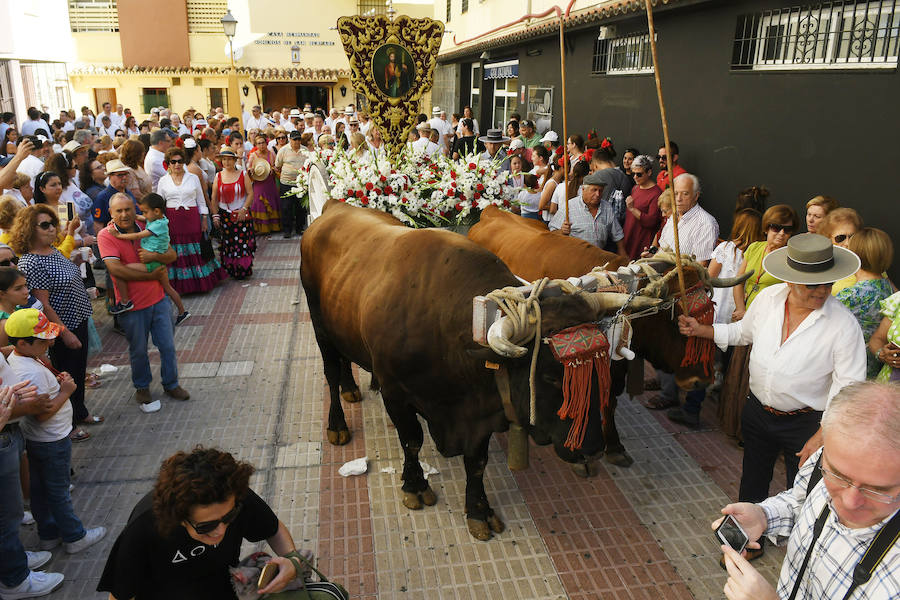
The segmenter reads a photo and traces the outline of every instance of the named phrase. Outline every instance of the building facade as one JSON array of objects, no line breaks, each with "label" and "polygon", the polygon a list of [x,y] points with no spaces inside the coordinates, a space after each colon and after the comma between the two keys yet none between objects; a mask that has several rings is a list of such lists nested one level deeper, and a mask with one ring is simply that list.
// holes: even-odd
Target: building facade
[{"label": "building facade", "polygon": [[[737,192],[752,185],[765,185],[772,193],[768,204],[790,203],[803,217],[806,200],[823,193],[860,212],[866,224],[884,229],[896,240],[900,240],[900,219],[895,215],[891,161],[900,128],[890,109],[900,86],[897,67],[900,38],[900,2],[837,1],[802,4],[780,0],[659,0],[654,11],[661,75],[671,138],[680,145],[682,165],[702,178],[702,202],[720,221],[723,237],[728,235]],[[433,98],[455,113],[470,104],[482,127],[503,125],[512,111],[535,120],[539,129],[552,128],[562,136],[562,113],[559,28],[555,15],[540,19],[522,18],[549,9],[549,2],[450,0],[435,8],[436,18],[449,18],[448,28],[456,32],[442,47]],[[629,145],[655,157],[662,135],[644,2],[575,2],[565,24],[568,132],[585,134],[592,129],[613,139],[620,154]],[[891,271],[896,282],[900,274],[896,267]]]}]

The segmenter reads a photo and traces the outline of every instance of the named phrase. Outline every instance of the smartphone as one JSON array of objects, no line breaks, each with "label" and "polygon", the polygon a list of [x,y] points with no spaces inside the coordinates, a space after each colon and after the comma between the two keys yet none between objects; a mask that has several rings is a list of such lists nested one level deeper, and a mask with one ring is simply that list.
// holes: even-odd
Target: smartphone
[{"label": "smartphone", "polygon": [[73,203],[67,201],[66,206],[66,211],[67,221],[72,221],[75,216],[75,208]]},{"label": "smartphone", "polygon": [[69,216],[69,209],[72,205],[68,203],[64,205],[59,205],[56,207],[57,211],[57,215],[60,222],[60,230],[64,230],[66,225],[71,219]]},{"label": "smartphone", "polygon": [[274,579],[278,572],[278,565],[274,563],[267,563],[262,569],[257,584],[259,590],[265,587]]},{"label": "smartphone", "polygon": [[743,551],[749,541],[749,537],[732,515],[727,515],[715,531],[715,536],[720,545],[725,544],[729,546],[739,553]]}]

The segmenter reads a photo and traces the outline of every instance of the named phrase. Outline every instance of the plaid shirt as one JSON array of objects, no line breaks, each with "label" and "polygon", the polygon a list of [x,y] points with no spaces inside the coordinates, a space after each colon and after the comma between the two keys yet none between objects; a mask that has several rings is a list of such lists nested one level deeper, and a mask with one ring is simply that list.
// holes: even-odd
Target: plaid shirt
[{"label": "plaid shirt", "polygon": [[[806,492],[809,478],[822,450],[820,449],[809,458],[796,476],[793,488],[760,503],[769,521],[765,535],[775,544],[789,537],[786,555],[782,567],[777,587],[778,598],[789,598],[812,538],[814,524],[827,502],[831,507],[831,512],[817,541],[807,569],[803,574],[796,600],[842,599],[851,584],[853,570],[879,531],[893,515],[872,527],[856,529],[846,528],[838,520],[823,480],[817,483],[808,498]],[[900,597],[900,548],[895,544],[876,567],[869,582],[858,587],[852,596],[853,600],[884,600]]]},{"label": "plaid shirt", "polygon": [[[581,239],[601,248],[605,246],[608,240],[615,242],[622,240],[624,236],[623,231],[616,218],[612,206],[606,202],[600,202],[596,215],[592,215],[580,196],[569,200],[569,220],[571,224],[570,235]],[[565,221],[565,207],[560,205],[549,225],[550,230],[559,230]]]}]

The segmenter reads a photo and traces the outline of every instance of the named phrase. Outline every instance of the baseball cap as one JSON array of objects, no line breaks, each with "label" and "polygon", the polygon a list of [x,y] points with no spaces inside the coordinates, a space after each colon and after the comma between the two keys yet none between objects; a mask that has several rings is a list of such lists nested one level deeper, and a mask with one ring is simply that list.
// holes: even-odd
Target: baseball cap
[{"label": "baseball cap", "polygon": [[8,337],[22,338],[33,337],[44,339],[54,339],[60,335],[63,329],[61,325],[51,322],[44,313],[37,309],[31,308],[27,308],[18,310],[12,313],[5,323],[5,331]]},{"label": "baseball cap", "polygon": [[509,149],[512,150],[522,149],[526,146],[524,146],[524,142],[519,138],[515,138],[510,142]]},{"label": "baseball cap", "polygon": [[539,142],[557,142],[559,138],[557,133],[549,129],[543,136]]},{"label": "baseball cap", "polygon": [[294,130],[290,132],[289,136],[291,140],[297,139],[301,139],[302,138],[302,134],[299,130]]}]

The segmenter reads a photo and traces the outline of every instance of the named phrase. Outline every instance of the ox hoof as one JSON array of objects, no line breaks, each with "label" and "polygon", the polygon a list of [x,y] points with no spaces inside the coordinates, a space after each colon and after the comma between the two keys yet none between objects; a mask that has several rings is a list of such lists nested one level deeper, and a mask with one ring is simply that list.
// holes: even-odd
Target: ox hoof
[{"label": "ox hoof", "polygon": [[405,507],[412,510],[421,510],[425,506],[432,506],[436,504],[437,499],[436,495],[430,487],[427,487],[426,489],[420,492],[409,492],[403,491],[403,498],[402,502]]},{"label": "ox hoof", "polygon": [[337,431],[328,429],[326,433],[328,442],[333,445],[345,445],[351,441],[351,432],[347,429]]},{"label": "ox hoof", "polygon": [[420,493],[420,496],[422,503],[428,506],[432,506],[436,504],[437,499],[436,495],[433,490],[429,487],[428,487]]},{"label": "ox hoof", "polygon": [[352,390],[341,392],[340,396],[342,400],[348,403],[356,403],[361,401],[362,397],[360,391],[356,389]]},{"label": "ox hoof", "polygon": [[488,524],[493,532],[498,534],[503,532],[505,529],[505,525],[501,519],[495,515],[493,515],[488,518]]},{"label": "ox hoof", "polygon": [[615,452],[613,453],[606,453],[604,458],[607,462],[620,467],[627,468],[631,466],[635,461],[625,452]]},{"label": "ox hoof", "polygon": [[572,463],[570,466],[573,472],[578,476],[584,478],[590,478],[597,474],[597,466],[593,461],[588,463]]},{"label": "ox hoof", "polygon": [[470,533],[474,538],[480,541],[488,541],[492,538],[491,528],[487,522],[473,519],[467,519],[467,526]]}]

